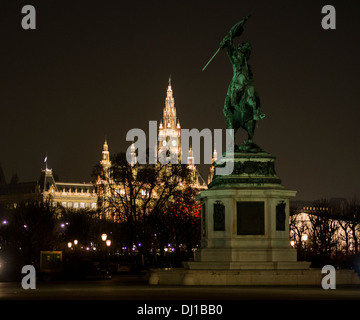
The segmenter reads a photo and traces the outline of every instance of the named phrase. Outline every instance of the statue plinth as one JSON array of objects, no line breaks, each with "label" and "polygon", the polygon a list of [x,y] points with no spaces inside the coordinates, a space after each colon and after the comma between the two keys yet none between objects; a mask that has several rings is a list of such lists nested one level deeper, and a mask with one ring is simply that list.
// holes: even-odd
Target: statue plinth
[{"label": "statue plinth", "polygon": [[[184,268],[151,270],[148,284],[157,285],[290,285],[313,285],[320,286],[323,275],[320,269],[309,269],[310,262],[302,261],[297,261],[297,251],[290,246],[289,231],[289,198],[296,196],[296,191],[288,190],[283,187],[275,171],[275,157],[265,152],[249,152],[243,153],[236,150],[231,158],[228,152],[225,157],[217,161],[216,166],[221,166],[230,161],[234,161],[234,170],[232,174],[225,176],[215,176],[208,190],[201,191],[199,198],[202,204],[202,234],[201,247],[196,251],[194,262],[184,262]],[[338,284],[360,284],[360,279],[353,270],[337,270],[336,278]]]},{"label": "statue plinth", "polygon": [[290,246],[289,231],[289,198],[296,196],[296,191],[288,190],[283,187],[280,180],[275,171],[275,157],[267,152],[253,153],[235,152],[233,153],[226,152],[226,157],[219,158],[214,168],[226,165],[229,161],[233,162],[234,169],[231,175],[215,175],[207,190],[201,191],[199,198],[202,204],[202,235],[201,248],[196,252],[195,261],[187,263],[186,266],[191,269],[210,269],[245,270],[262,269],[266,270],[291,269],[308,269],[309,263],[305,262],[297,263],[297,254],[295,249]]},{"label": "statue plinth", "polygon": [[[242,152],[235,152],[227,152],[214,164],[215,168],[215,174],[213,180],[209,185],[209,189],[237,188],[260,187],[283,188],[281,185],[281,180],[277,177],[275,169],[275,156],[272,155],[263,151],[258,153]],[[229,161],[233,163],[233,172],[228,175],[216,175],[216,168],[227,166]]]}]

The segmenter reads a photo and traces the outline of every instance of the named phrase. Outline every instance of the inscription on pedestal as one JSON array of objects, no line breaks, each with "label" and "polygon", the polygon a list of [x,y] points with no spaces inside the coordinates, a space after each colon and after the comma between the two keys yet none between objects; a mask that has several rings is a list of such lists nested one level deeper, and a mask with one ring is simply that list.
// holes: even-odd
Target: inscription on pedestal
[{"label": "inscription on pedestal", "polygon": [[220,201],[216,201],[213,206],[213,215],[214,231],[225,231],[225,208],[224,204]]},{"label": "inscription on pedestal", "polygon": [[237,202],[237,235],[264,235],[264,202],[242,201],[244,202]]},{"label": "inscription on pedestal", "polygon": [[283,201],[276,206],[276,230],[279,231],[285,231],[285,221],[286,215],[285,211],[286,207],[286,203]]}]

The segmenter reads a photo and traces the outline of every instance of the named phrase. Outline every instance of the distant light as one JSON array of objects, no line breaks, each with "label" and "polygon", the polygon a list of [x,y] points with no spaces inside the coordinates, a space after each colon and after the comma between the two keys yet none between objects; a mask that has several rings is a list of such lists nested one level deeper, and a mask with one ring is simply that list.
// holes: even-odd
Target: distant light
[{"label": "distant light", "polygon": [[295,244],[295,241],[292,240],[291,242],[290,240],[290,244],[293,248]]},{"label": "distant light", "polygon": [[27,226],[28,225],[24,224],[24,228],[27,228]]},{"label": "distant light", "polygon": [[5,225],[7,224],[7,221],[5,220],[4,219],[2,223]]},{"label": "distant light", "polygon": [[106,245],[109,247],[111,244],[111,240],[106,240]]},{"label": "distant light", "polygon": [[174,252],[175,249],[173,248],[171,248],[171,252]]},{"label": "distant light", "polygon": [[70,242],[68,242],[67,246],[68,244],[68,248],[71,248],[72,247],[72,243]]},{"label": "distant light", "polygon": [[86,250],[89,251],[89,247],[86,247]]},{"label": "distant light", "polygon": [[138,243],[138,246],[141,247],[141,243]]},{"label": "distant light", "polygon": [[78,245],[78,240],[75,239],[74,241],[74,245]]},{"label": "distant light", "polygon": [[305,241],[309,240],[308,239],[308,235],[307,234],[303,234],[302,236],[302,240]]},{"label": "distant light", "polygon": [[61,228],[64,228],[65,226],[65,224],[63,222],[61,225]]},{"label": "distant light", "polygon": [[101,236],[102,241],[106,241],[107,237],[107,234],[103,233]]},{"label": "distant light", "polygon": [[167,252],[168,252],[168,248],[164,248],[164,251]]},{"label": "distant light", "polygon": [[171,244],[168,244],[168,247],[171,247]]}]

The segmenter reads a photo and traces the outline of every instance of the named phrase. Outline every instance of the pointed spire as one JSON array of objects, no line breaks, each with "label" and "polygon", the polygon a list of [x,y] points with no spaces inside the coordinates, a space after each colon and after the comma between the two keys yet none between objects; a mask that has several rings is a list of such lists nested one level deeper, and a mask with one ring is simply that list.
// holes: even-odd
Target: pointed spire
[{"label": "pointed spire", "polygon": [[103,146],[102,157],[102,161],[101,159],[100,163],[104,168],[109,168],[111,165],[110,157],[109,152],[109,150],[106,137],[105,135],[105,140]]},{"label": "pointed spire", "polygon": [[[181,155],[181,139],[180,141],[181,128],[180,123],[176,115],[176,111],[171,83],[171,74],[168,80],[168,86],[166,95],[165,100],[165,105],[163,109],[163,117],[162,121],[160,121],[158,137],[158,150],[164,150],[165,148],[169,149],[170,153],[173,155],[177,154],[179,158]],[[167,146],[167,142],[169,138],[172,140],[171,146]]]},{"label": "pointed spire", "polygon": [[106,137],[105,135],[105,140],[103,146],[103,153],[104,155],[104,151],[108,151],[108,146]]},{"label": "pointed spire", "polygon": [[171,85],[171,76],[170,74],[169,80],[169,84],[167,89],[167,93],[165,101],[165,106],[163,114],[163,127],[166,128],[176,129],[177,123],[178,123],[176,115],[176,109],[174,103],[174,99],[172,90]]}]

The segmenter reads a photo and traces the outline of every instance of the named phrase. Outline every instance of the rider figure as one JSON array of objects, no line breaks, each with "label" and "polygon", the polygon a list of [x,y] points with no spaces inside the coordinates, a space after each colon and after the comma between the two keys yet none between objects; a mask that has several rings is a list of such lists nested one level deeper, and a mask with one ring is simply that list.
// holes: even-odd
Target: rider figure
[{"label": "rider figure", "polygon": [[252,107],[253,111],[253,119],[247,119],[250,120],[257,120],[262,119],[266,116],[261,112],[260,107],[259,98],[252,85],[253,75],[250,67],[247,63],[251,53],[251,46],[249,42],[240,43],[237,49],[233,44],[233,38],[235,35],[230,31],[228,35],[221,41],[220,48],[227,48],[227,53],[233,68],[233,76],[228,90],[228,94],[230,97],[230,104],[234,107],[242,104],[246,104]]}]

